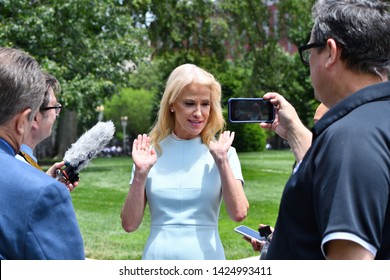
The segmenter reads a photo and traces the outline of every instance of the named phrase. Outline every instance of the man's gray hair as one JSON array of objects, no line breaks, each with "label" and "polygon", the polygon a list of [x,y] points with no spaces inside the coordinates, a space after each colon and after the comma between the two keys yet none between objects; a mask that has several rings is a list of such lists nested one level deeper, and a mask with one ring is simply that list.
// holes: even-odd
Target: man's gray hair
[{"label": "man's gray hair", "polygon": [[11,119],[17,114],[30,107],[33,113],[29,115],[31,120],[37,111],[43,100],[45,89],[45,79],[39,65],[35,59],[28,54],[20,50],[0,47],[0,125],[2,125]]},{"label": "man's gray hair", "polygon": [[314,43],[325,43],[327,39],[333,38],[342,49],[341,59],[345,62],[348,68],[354,71],[365,73],[370,73],[382,76],[390,72],[390,20],[389,5],[378,0],[317,0],[312,9],[314,22],[311,41]]}]

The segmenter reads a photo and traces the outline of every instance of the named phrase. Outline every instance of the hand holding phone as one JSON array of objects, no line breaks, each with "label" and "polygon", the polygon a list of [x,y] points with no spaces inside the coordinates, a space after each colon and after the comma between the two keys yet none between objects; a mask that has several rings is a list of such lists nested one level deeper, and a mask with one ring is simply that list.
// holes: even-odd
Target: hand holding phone
[{"label": "hand holding phone", "polygon": [[259,122],[272,123],[275,117],[274,108],[273,104],[268,100],[261,98],[232,98],[228,100],[228,118],[231,123],[261,123]]},{"label": "hand holding phone", "polygon": [[261,237],[259,232],[244,225],[241,225],[235,228],[235,232],[236,232],[250,239],[254,239],[259,242],[265,241],[266,239],[265,237]]}]

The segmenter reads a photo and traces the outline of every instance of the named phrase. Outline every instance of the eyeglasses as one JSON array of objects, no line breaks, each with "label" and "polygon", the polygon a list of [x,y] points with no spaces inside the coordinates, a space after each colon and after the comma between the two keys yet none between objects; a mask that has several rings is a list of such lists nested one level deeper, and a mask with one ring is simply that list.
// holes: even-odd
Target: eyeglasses
[{"label": "eyeglasses", "polygon": [[325,46],[325,43],[313,43],[302,46],[301,46],[298,48],[301,59],[304,65],[309,66],[309,62],[311,54],[311,49],[320,47]]},{"label": "eyeglasses", "polygon": [[47,111],[45,110],[55,109],[56,116],[58,117],[60,113],[60,112],[63,107],[59,102],[56,106],[52,106],[46,107],[41,109],[41,111]]}]

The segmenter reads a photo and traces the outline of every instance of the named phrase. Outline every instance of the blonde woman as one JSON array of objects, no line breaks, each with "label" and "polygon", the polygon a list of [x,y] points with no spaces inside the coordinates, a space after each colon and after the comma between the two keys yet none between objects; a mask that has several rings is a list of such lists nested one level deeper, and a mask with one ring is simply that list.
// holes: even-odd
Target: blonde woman
[{"label": "blonde woman", "polygon": [[220,206],[223,199],[230,217],[235,221],[245,220],[249,205],[243,189],[244,182],[237,153],[231,145],[234,138],[234,132],[227,131],[223,132],[225,122],[223,118],[221,106],[221,86],[214,76],[193,64],[185,64],[174,69],[167,81],[166,88],[161,101],[158,117],[149,135],[139,135],[133,144],[132,156],[134,163],[129,192],[121,213],[122,227],[128,232],[136,231],[142,221],[146,205],[149,204],[151,219],[150,233],[143,254],[143,259],[226,259],[218,231],[218,221]]}]

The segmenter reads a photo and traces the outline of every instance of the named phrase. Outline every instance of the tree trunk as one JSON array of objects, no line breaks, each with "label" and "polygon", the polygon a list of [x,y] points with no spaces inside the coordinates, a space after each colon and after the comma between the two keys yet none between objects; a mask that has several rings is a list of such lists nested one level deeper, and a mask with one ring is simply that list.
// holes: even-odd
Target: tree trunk
[{"label": "tree trunk", "polygon": [[59,120],[58,125],[56,136],[56,157],[60,158],[62,159],[64,155],[67,150],[71,145],[73,143],[77,140],[77,113],[74,111],[64,110]]}]

